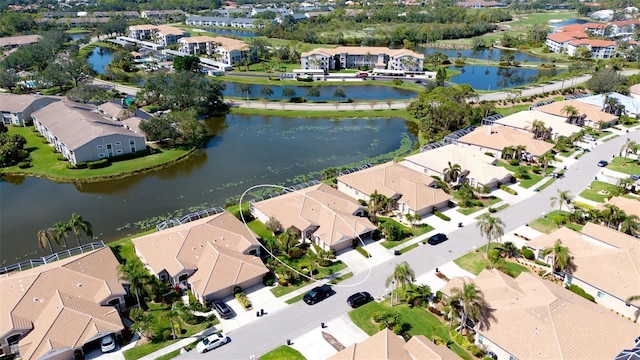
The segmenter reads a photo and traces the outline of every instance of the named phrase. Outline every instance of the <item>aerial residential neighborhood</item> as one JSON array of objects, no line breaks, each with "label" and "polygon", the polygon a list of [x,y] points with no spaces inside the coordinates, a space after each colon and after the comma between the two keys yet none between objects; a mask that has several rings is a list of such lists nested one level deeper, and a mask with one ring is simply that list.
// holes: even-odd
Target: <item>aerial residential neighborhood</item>
[{"label": "aerial residential neighborhood", "polygon": [[374,3],[360,2],[247,3],[191,1],[173,5],[156,0],[133,2],[0,2],[0,295],[0,359],[307,359],[511,359],[635,359],[640,357],[640,99],[638,4],[478,1]]}]

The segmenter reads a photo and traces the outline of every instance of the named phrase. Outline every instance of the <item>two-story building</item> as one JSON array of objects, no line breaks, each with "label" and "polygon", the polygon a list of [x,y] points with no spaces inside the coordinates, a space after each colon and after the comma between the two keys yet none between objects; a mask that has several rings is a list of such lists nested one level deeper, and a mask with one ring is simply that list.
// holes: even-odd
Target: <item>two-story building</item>
[{"label": "two-story building", "polygon": [[333,49],[327,48],[318,48],[301,54],[301,68],[306,70],[313,69],[335,70],[344,69],[354,69],[365,66],[371,69],[382,69],[412,71],[422,71],[424,63],[424,55],[416,53],[410,50],[402,49],[390,49],[382,47],[357,47],[341,46]]},{"label": "two-story building", "polygon": [[31,113],[47,105],[60,100],[60,98],[47,96],[24,94],[22,95],[6,93],[0,93],[0,113],[2,122],[6,125],[23,126],[32,123]]},{"label": "two-story building", "polygon": [[177,43],[179,39],[189,36],[189,32],[185,30],[166,25],[158,25],[144,24],[142,25],[134,25],[129,27],[129,37],[138,40],[147,40],[163,46],[165,46]]},{"label": "two-story building", "polygon": [[180,48],[180,52],[187,53],[194,55],[206,54],[218,62],[232,66],[238,62],[248,59],[251,63],[257,61],[257,53],[253,47],[243,41],[224,37],[196,36],[195,37],[183,38],[179,40]]}]

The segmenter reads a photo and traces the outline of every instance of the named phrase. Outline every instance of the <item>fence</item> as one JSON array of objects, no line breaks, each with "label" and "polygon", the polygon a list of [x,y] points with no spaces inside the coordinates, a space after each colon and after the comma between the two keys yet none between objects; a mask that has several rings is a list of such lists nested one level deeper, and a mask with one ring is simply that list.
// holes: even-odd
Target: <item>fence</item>
[{"label": "fence", "polygon": [[311,181],[294,185],[280,191],[280,192],[268,194],[263,196],[257,197],[249,201],[253,203],[261,201],[282,195],[289,193],[293,191],[299,190],[316,185],[321,183],[317,180],[311,180]]},{"label": "fence", "polygon": [[68,249],[35,259],[26,260],[19,263],[3,267],[0,267],[0,275],[15,271],[20,271],[29,269],[73,256],[105,247],[105,245],[102,241],[98,241]]},{"label": "fence", "polygon": [[206,217],[217,214],[225,212],[224,208],[218,207],[213,207],[202,210],[188,214],[178,219],[170,219],[162,222],[156,225],[156,229],[159,231],[186,223]]}]

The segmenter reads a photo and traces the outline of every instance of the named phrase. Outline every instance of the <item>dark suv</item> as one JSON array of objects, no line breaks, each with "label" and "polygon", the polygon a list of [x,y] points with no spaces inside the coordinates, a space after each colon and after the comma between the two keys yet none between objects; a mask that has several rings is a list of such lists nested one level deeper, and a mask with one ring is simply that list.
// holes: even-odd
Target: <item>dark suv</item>
[{"label": "dark suv", "polygon": [[348,297],[347,302],[352,308],[356,308],[360,306],[364,305],[372,301],[373,297],[367,292],[358,292]]},{"label": "dark suv", "polygon": [[312,305],[330,296],[331,294],[331,287],[328,285],[323,285],[315,287],[304,295],[303,299],[306,304]]},{"label": "dark suv", "polygon": [[228,319],[232,317],[233,313],[230,307],[225,303],[223,301],[217,300],[212,303],[212,308],[218,313],[220,317],[224,319]]},{"label": "dark suv", "polygon": [[447,240],[448,238],[445,234],[441,233],[439,233],[430,237],[427,242],[431,245],[436,245],[443,242]]}]

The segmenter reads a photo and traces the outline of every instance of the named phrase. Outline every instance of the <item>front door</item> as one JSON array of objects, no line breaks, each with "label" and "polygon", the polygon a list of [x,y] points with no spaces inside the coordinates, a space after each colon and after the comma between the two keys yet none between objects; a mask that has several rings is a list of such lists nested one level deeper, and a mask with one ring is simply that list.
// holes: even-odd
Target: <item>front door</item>
[{"label": "front door", "polygon": [[107,151],[107,157],[113,157],[113,152],[112,143],[111,145],[110,143],[106,145]]}]

